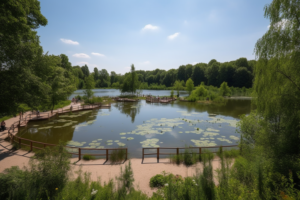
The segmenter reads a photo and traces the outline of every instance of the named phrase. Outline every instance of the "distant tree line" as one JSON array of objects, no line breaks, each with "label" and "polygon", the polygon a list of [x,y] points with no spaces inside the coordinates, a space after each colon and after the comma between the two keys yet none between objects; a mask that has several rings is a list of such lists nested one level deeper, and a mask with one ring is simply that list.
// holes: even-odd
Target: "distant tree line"
[{"label": "distant tree line", "polygon": [[[190,64],[180,66],[176,69],[165,70],[157,69],[151,71],[137,70],[135,71],[139,84],[139,88],[144,89],[164,89],[168,87],[173,87],[176,81],[180,81],[184,84],[190,77],[196,87],[202,82],[206,85],[210,85],[218,87],[224,82],[227,82],[229,87],[251,88],[254,76],[253,72],[256,61],[254,60],[248,60],[245,58],[240,58],[236,60],[228,62],[221,63],[214,59],[213,59],[208,63],[199,63],[194,65]],[[117,88],[122,88],[127,75],[127,73],[124,75],[118,74],[112,70],[110,75],[106,69],[99,69],[95,67],[93,72],[90,73],[87,65],[81,66],[74,66],[73,70],[77,74],[78,82],[77,88],[81,89],[85,87],[85,78],[91,75],[94,77],[95,87],[100,88],[110,87]]]}]

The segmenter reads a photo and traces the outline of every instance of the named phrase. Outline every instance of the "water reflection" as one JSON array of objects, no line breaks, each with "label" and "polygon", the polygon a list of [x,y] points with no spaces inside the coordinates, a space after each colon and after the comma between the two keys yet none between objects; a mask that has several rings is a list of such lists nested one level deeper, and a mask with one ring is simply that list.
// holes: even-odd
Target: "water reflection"
[{"label": "water reflection", "polygon": [[131,122],[134,123],[136,115],[139,114],[141,105],[139,102],[117,102],[112,105],[117,108],[122,113],[126,115],[126,116],[130,116],[131,118]]}]

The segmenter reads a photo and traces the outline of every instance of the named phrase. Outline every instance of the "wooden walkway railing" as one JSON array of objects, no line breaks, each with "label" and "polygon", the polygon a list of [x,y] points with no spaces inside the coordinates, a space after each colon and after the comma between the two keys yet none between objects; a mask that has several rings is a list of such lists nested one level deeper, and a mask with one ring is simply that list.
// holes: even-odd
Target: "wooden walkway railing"
[{"label": "wooden walkway railing", "polygon": [[38,114],[35,112],[36,113],[27,114],[27,115],[22,117],[19,121],[14,122],[8,130],[8,132],[9,132],[15,129],[18,125],[21,126],[25,126],[29,120],[42,120],[51,118],[57,115],[57,114],[61,114],[65,113],[72,112],[87,110],[93,109],[101,107],[111,107],[111,103],[107,104],[97,103],[97,104],[74,106],[73,105],[71,110],[70,108],[66,109],[60,108],[51,112],[50,111],[46,112],[42,112]]},{"label": "wooden walkway railing", "polygon": [[[81,160],[81,157],[84,155],[100,156],[104,156],[106,157],[106,161],[108,161],[110,155],[109,151],[116,150],[125,150],[125,160],[129,159],[128,158],[128,149],[126,148],[110,148],[106,149],[88,148],[83,148],[75,147],[65,146],[65,148],[72,149],[72,152],[69,152],[69,154],[76,155],[78,156],[78,160]],[[49,146],[58,146],[54,144],[45,143],[31,140],[23,138],[16,136],[11,133],[9,133],[9,136],[11,140],[11,144],[15,142],[19,144],[19,147],[21,147],[21,145],[26,146],[30,148],[30,151],[33,151],[33,149],[37,149],[41,150]],[[105,153],[99,154],[90,154],[92,153],[85,154],[81,152],[85,150],[90,150],[105,151]],[[38,144],[40,146],[38,146],[34,144]]]},{"label": "wooden walkway railing", "polygon": [[[218,146],[200,147],[168,147],[150,148],[142,148],[142,163],[144,160],[145,156],[152,155],[156,155],[157,159],[158,164],[159,163],[160,155],[174,155],[185,154],[183,153],[179,153],[179,150],[182,149],[198,149],[198,152],[192,152],[198,154],[200,154],[199,155],[203,153],[202,149],[212,148],[229,147],[236,147],[239,145],[229,145],[227,146]],[[176,150],[176,153],[162,153],[159,151],[163,149]],[[151,149],[156,149],[156,153],[145,153],[145,150],[149,150]],[[218,153],[216,152],[211,152],[214,153]]]}]

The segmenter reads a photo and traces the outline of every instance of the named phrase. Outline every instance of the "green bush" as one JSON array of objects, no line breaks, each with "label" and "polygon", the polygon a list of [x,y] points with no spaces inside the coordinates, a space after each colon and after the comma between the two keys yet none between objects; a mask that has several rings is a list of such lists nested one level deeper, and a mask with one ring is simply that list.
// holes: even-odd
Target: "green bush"
[{"label": "green bush", "polygon": [[110,154],[109,159],[112,164],[121,162],[125,160],[126,156],[126,150],[124,149],[119,149],[115,150],[112,150],[111,152],[111,156]]},{"label": "green bush", "polygon": [[57,193],[56,188],[63,189],[66,184],[68,180],[68,174],[70,167],[69,155],[61,143],[58,147],[50,148],[48,147],[45,149],[36,153],[35,157],[30,159],[29,166],[23,170],[21,170],[17,167],[12,167],[6,170],[0,174],[0,199],[54,199]]},{"label": "green bush", "polygon": [[180,165],[181,164],[183,160],[181,155],[180,154],[178,155],[174,155],[170,157],[170,162],[174,164]]},{"label": "green bush", "polygon": [[160,187],[164,186],[165,182],[165,177],[163,175],[159,174],[156,175],[152,177],[151,176],[150,183],[150,187]]},{"label": "green bush", "polygon": [[86,154],[88,155],[83,155],[83,160],[95,160],[96,158],[94,156],[90,155]]}]

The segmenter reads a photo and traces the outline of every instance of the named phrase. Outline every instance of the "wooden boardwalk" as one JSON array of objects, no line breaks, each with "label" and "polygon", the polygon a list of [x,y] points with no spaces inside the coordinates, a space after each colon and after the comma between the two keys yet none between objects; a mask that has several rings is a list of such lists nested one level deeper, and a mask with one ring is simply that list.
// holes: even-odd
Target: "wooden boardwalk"
[{"label": "wooden boardwalk", "polygon": [[46,112],[42,112],[38,114],[37,112],[29,114],[28,114],[22,118],[18,121],[14,123],[10,129],[15,127],[18,126],[22,127],[26,126],[29,121],[46,120],[56,116],[59,114],[69,113],[72,112],[76,112],[86,110],[91,110],[99,108],[106,109],[107,107],[107,109],[111,107],[111,104],[93,104],[91,105],[84,105],[74,106],[72,105],[68,108],[63,109],[63,108],[58,109],[52,112],[50,111]]}]

